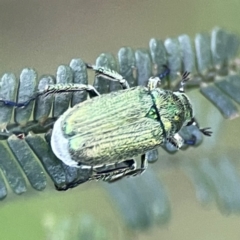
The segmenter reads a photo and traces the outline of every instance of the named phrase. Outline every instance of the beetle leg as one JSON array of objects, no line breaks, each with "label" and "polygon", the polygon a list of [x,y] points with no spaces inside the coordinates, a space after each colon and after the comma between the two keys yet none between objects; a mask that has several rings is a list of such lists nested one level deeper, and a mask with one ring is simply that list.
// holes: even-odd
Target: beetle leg
[{"label": "beetle leg", "polygon": [[177,133],[173,136],[168,138],[167,137],[167,141],[177,148],[179,149],[180,148],[183,146],[184,142],[183,138]]},{"label": "beetle leg", "polygon": [[55,184],[55,186],[56,190],[61,191],[65,191],[71,188],[74,188],[83,183],[88,181],[95,180],[100,180],[107,181],[111,179],[116,176],[122,176],[125,172],[136,168],[136,165],[135,160],[131,159],[132,160],[127,160],[122,162],[108,165],[103,165],[95,167],[83,165],[81,165],[81,169],[83,170],[87,170],[92,171],[92,173],[88,178],[82,179],[77,180],[73,182],[71,182],[63,186],[59,186]]},{"label": "beetle leg", "polygon": [[100,94],[92,85],[84,84],[73,83],[70,83],[66,84],[55,84],[47,85],[45,89],[43,91],[39,92],[39,95],[43,95],[46,96],[50,94],[66,93],[71,92],[85,91],[89,92],[92,96],[99,96]]},{"label": "beetle leg", "polygon": [[[181,148],[183,144],[189,145],[193,146],[196,145],[197,141],[197,139],[195,135],[191,135],[193,136],[191,138],[186,140],[181,137],[177,132],[173,137],[170,137],[166,140],[170,143],[177,148]],[[188,126],[192,125],[196,126],[201,133],[206,136],[211,136],[212,132],[210,129],[211,128],[200,128],[199,124],[198,123],[194,117],[193,117],[190,122],[188,122],[186,126]]]},{"label": "beetle leg", "polygon": [[103,180],[104,181],[110,183],[116,182],[116,181],[120,180],[126,176],[126,173],[124,172],[120,172],[122,173],[114,174],[110,175],[105,177]]},{"label": "beetle leg", "polygon": [[24,102],[16,102],[12,101],[4,100],[0,98],[0,102],[2,102],[6,105],[19,108],[23,108],[27,106],[30,102],[35,100],[39,97],[41,96],[45,96],[45,97],[51,94],[56,94],[72,92],[85,91],[89,92],[90,96],[92,97],[99,96],[100,94],[92,85],[68,83],[69,84],[53,84],[47,85],[45,89],[37,92],[26,101]]},{"label": "beetle leg", "polygon": [[86,67],[95,71],[96,76],[100,76],[104,78],[112,81],[116,81],[120,83],[123,88],[123,89],[127,89],[130,88],[130,87],[126,79],[124,79],[122,75],[121,75],[117,72],[108,68],[102,67],[98,67],[90,64],[86,64]]},{"label": "beetle leg", "polygon": [[113,172],[126,171],[124,170],[130,169],[134,169],[136,168],[136,164],[134,159],[129,159],[131,160],[125,160],[125,161],[112,164],[105,165],[99,166],[95,166],[93,169],[94,173],[95,171],[97,175],[111,174]]},{"label": "beetle leg", "polygon": [[[113,164],[110,164],[106,166],[98,166],[93,168],[93,171],[97,173],[92,175],[89,179],[90,180],[102,180],[108,182],[113,182],[114,179],[114,181],[122,178],[122,176],[125,176],[126,172],[132,171],[132,170],[136,169],[136,161],[133,159],[129,159],[131,160],[126,160],[122,162]],[[104,168],[104,170],[101,170],[101,168]],[[107,166],[107,170],[106,168]]]},{"label": "beetle leg", "polygon": [[211,129],[210,127],[202,128],[201,129],[196,119],[193,117],[190,122],[188,122],[186,126],[194,125],[195,126],[199,129],[200,133],[201,131],[203,135],[207,136],[211,136],[212,132],[210,129]]},{"label": "beetle leg", "polygon": [[141,166],[142,167],[138,168],[137,169],[135,165],[135,169],[129,169],[124,172],[117,174],[114,175],[109,177],[106,179],[103,180],[106,181],[110,183],[116,182],[117,181],[125,177],[134,176],[136,176],[143,173],[147,168],[148,164],[148,162],[145,156],[145,154],[141,156]]}]

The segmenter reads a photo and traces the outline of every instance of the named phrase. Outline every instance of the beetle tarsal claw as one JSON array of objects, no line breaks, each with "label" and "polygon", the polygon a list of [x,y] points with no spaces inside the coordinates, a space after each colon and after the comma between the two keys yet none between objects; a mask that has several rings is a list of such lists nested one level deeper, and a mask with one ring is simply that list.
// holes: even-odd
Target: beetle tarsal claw
[{"label": "beetle tarsal claw", "polygon": [[201,128],[200,131],[206,136],[211,136],[213,132],[212,132],[210,127],[205,127],[207,128]]}]

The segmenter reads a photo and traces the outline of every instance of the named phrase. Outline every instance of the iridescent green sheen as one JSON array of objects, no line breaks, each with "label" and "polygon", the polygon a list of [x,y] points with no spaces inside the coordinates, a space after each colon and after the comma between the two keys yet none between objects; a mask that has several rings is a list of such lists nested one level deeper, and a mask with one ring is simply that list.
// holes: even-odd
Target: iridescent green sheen
[{"label": "iridescent green sheen", "polygon": [[192,107],[187,98],[182,97],[183,93],[178,95],[174,92],[157,88],[151,91],[147,88],[141,86],[120,91],[114,92],[93,98],[77,105],[65,112],[62,117],[62,131],[69,144],[69,150],[72,160],[82,164],[93,165],[106,164],[118,162],[143,153],[160,145],[169,137],[171,137],[180,130],[184,123],[190,120],[192,116]]}]

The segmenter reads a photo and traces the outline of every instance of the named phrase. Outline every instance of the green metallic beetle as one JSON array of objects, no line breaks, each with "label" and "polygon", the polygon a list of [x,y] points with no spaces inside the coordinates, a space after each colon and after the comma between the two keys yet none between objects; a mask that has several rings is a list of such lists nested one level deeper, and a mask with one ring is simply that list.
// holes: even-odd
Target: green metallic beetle
[{"label": "green metallic beetle", "polygon": [[[184,85],[189,78],[189,73],[186,72],[182,75],[181,86],[178,91],[171,91],[162,89],[156,86],[161,82],[160,77],[151,77],[147,87],[141,86],[130,88],[127,81],[118,73],[109,69],[94,66],[87,64],[85,65],[95,71],[97,76],[101,76],[110,80],[119,82],[122,86],[123,90],[106,94],[100,95],[94,87],[90,85],[78,84],[63,84],[48,85],[44,91],[38,93],[28,101],[24,103],[15,105],[18,107],[26,106],[30,101],[41,95],[46,95],[54,93],[82,91],[87,90],[91,95],[95,97],[76,105],[68,110],[58,118],[54,125],[51,138],[51,146],[55,155],[67,165],[78,168],[91,170],[93,175],[87,180],[98,179],[110,182],[118,180],[126,176],[133,176],[143,173],[147,167],[147,161],[143,155],[140,167],[137,167],[136,161],[132,158],[156,148],[168,142],[180,149],[185,142],[178,133],[183,126],[195,124],[204,135],[210,136],[212,132],[207,128],[200,129],[197,124],[193,116],[192,106],[189,99],[184,92]],[[59,187],[58,190],[65,190],[77,186],[80,182],[77,181],[63,188]],[[9,105],[13,105],[13,102],[7,101],[3,101]],[[194,145],[194,139],[188,143]]]}]

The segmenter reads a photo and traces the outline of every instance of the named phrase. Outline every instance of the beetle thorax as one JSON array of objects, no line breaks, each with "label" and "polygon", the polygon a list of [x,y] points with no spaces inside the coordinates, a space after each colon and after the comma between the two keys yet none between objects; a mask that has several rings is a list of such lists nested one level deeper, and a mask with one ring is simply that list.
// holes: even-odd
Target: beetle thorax
[{"label": "beetle thorax", "polygon": [[158,110],[159,114],[167,135],[171,135],[177,133],[182,127],[183,126],[192,119],[193,115],[192,104],[191,104],[189,99],[184,93],[168,91],[169,90],[157,89],[156,89],[151,92],[154,98],[156,106]]}]

